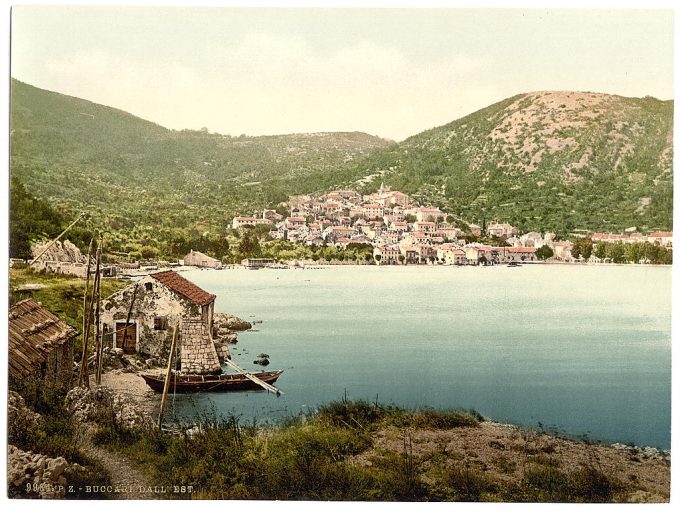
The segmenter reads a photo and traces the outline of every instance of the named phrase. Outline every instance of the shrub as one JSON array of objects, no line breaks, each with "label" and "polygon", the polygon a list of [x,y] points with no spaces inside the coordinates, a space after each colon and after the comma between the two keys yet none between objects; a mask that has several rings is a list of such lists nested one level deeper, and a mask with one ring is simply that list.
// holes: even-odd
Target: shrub
[{"label": "shrub", "polygon": [[452,499],[455,501],[478,502],[483,500],[484,493],[492,493],[497,490],[497,486],[490,481],[479,469],[471,468],[467,463],[464,466],[456,465],[446,471],[444,478],[446,485],[450,487],[453,494]]},{"label": "shrub", "polygon": [[479,425],[480,421],[478,413],[472,413],[456,411],[423,410],[414,413],[413,420],[413,426],[419,428],[442,429],[447,429],[465,427],[475,427]]}]

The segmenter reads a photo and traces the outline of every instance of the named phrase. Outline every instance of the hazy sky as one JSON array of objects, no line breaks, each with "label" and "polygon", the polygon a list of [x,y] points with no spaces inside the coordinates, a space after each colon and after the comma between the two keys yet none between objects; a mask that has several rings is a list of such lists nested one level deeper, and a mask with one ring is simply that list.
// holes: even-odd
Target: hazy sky
[{"label": "hazy sky", "polygon": [[673,95],[673,13],[669,10],[613,10],[327,9],[255,9],[156,7],[19,7],[12,10],[12,76],[29,84],[116,107],[170,128],[201,128],[232,135],[251,135],[322,131],[363,131],[397,140],[451,121],[510,95],[537,90],[582,90],[670,99]]}]

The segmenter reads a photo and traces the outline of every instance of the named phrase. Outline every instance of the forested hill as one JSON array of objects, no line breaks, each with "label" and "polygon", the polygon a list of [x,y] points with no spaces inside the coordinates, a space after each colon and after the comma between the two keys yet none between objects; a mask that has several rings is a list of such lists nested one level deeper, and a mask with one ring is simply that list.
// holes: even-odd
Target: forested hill
[{"label": "forested hill", "polygon": [[244,214],[285,201],[288,195],[347,186],[370,192],[382,182],[412,194],[423,203],[433,203],[472,222],[507,221],[525,230],[553,230],[564,236],[578,229],[616,232],[631,226],[646,229],[672,229],[672,141],[673,101],[575,92],[537,92],[514,96],[453,122],[411,137],[398,144],[360,132],[231,137],[202,131],[169,130],[119,110],[37,88],[12,79],[11,168],[14,176],[29,192],[55,206],[67,220],[83,208],[91,214],[89,224],[106,228],[119,249],[128,241],[149,245],[162,240],[182,247],[208,234],[221,237],[234,214]]},{"label": "forested hill", "polygon": [[603,94],[571,92],[536,92],[512,97],[446,125],[423,132],[398,144],[376,152],[345,171],[344,179],[346,183],[368,176],[370,181],[364,188],[372,190],[383,180],[394,188],[414,194],[477,222],[499,219],[529,230],[554,230],[565,234],[574,229],[617,231],[631,226],[670,229],[672,224],[672,149],[673,101],[660,101],[651,97],[631,98]]},{"label": "forested hill", "polygon": [[360,132],[342,133],[319,133],[253,137],[243,136],[234,137],[189,130],[169,130],[116,109],[34,87],[13,79],[11,85],[11,169],[14,177],[21,181],[28,191],[67,212],[85,209],[91,214],[92,221],[111,230],[126,230],[128,237],[172,236],[168,231],[187,229],[221,231],[230,221],[232,216],[286,200],[289,194],[321,189],[334,181],[334,170],[393,142]]}]

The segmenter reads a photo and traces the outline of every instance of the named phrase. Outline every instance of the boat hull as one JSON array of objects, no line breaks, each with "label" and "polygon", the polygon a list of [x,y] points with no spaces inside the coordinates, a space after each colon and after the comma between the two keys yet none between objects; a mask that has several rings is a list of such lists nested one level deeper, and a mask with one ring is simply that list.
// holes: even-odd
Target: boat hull
[{"label": "boat hull", "polygon": [[[185,393],[198,392],[223,392],[257,390],[261,390],[261,387],[243,375],[237,374],[205,375],[183,375],[173,374],[170,379],[169,386],[169,392]],[[165,380],[165,376],[154,374],[141,374],[147,385],[155,391],[162,392],[164,387]],[[283,370],[253,373],[252,375],[269,384],[273,384],[283,372]]]}]

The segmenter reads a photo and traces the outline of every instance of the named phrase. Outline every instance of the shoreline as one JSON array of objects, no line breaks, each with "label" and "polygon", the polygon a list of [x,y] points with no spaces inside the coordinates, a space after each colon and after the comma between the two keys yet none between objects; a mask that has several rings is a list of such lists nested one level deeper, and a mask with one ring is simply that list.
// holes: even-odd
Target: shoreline
[{"label": "shoreline", "polygon": [[[118,394],[122,395],[147,414],[157,414],[160,401],[160,394],[150,389],[139,374],[143,372],[125,372],[117,370],[102,373],[102,385],[108,387]],[[662,459],[670,460],[671,449],[662,448],[653,446],[644,446],[629,444],[619,441],[602,441],[583,439],[578,435],[557,431],[543,431],[534,427],[498,421],[484,417],[484,423],[503,429],[524,432],[530,432],[571,443],[591,445],[625,451],[636,451],[651,454]],[[262,424],[261,428],[280,428],[288,419],[298,416],[292,412],[288,417],[274,419],[271,424]],[[444,408],[423,408],[422,410],[431,410],[441,412],[451,410]],[[316,405],[314,411],[318,410],[321,405]],[[403,410],[421,410],[417,409],[403,408]]]}]

